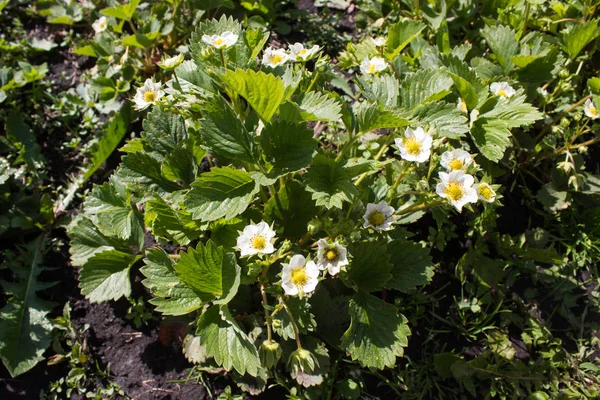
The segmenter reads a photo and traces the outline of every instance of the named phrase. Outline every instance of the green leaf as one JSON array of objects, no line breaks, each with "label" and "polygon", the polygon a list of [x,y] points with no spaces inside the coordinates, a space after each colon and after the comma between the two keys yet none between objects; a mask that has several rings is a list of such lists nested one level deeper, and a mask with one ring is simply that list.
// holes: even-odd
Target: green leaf
[{"label": "green leaf", "polygon": [[357,77],[363,90],[363,93],[366,98],[374,102],[377,102],[381,105],[389,109],[397,106],[400,90],[400,84],[396,78],[388,74],[383,74],[378,76],[373,76],[368,79],[363,79]]},{"label": "green leaf", "polygon": [[271,166],[270,171],[272,175],[281,175],[297,171],[308,166],[311,161],[313,153],[317,146],[317,142],[313,138],[313,131],[307,128],[306,123],[295,123],[283,121],[273,121],[265,126],[261,134],[262,149],[264,153],[264,157]]},{"label": "green leaf", "polygon": [[200,133],[204,146],[210,151],[219,157],[224,157],[228,159],[254,163],[254,145],[252,137],[247,130],[228,103],[223,99],[215,99],[205,105],[204,119],[201,126]]},{"label": "green leaf", "polygon": [[312,193],[312,199],[316,201],[316,206],[323,206],[329,209],[335,207],[342,209],[344,201],[350,202],[351,197],[359,193],[351,179],[363,171],[357,168],[347,166],[345,161],[336,162],[335,160],[324,155],[318,154],[314,158],[311,167],[305,175],[306,189]]},{"label": "green leaf", "polygon": [[239,373],[243,375],[247,373],[252,376],[257,376],[260,363],[258,352],[244,331],[240,328],[231,315],[226,306],[212,306],[202,314],[199,320],[196,333],[199,337],[201,342],[206,348],[207,355],[214,358],[216,363],[229,371],[234,369]]},{"label": "green leaf", "polygon": [[351,322],[350,326],[342,337],[341,347],[346,350],[354,361],[358,361],[363,367],[382,369],[386,367],[393,368],[396,362],[396,357],[402,357],[404,353],[403,347],[408,346],[408,338],[410,331],[407,325],[407,319],[391,304],[386,304],[381,300],[367,293],[359,292],[350,300],[349,311]]},{"label": "green leaf", "polygon": [[482,29],[481,33],[499,63],[503,68],[504,72],[508,73],[513,70],[514,65],[510,57],[517,55],[519,51],[519,43],[516,38],[516,32],[508,26],[499,25],[494,27],[486,26]]},{"label": "green leaf", "polygon": [[600,30],[598,26],[600,19],[591,19],[586,22],[573,24],[570,29],[566,29],[561,32],[560,36],[563,48],[568,55],[570,59],[574,59],[586,46],[600,35]]},{"label": "green leaf", "polygon": [[284,236],[289,237],[300,237],[306,233],[308,222],[317,215],[318,209],[311,197],[311,194],[299,183],[295,181],[290,181],[277,192],[266,204],[264,214],[265,221],[270,222],[276,222],[276,226],[282,227]]},{"label": "green leaf", "polygon": [[471,127],[471,135],[476,145],[482,154],[491,161],[498,161],[503,157],[505,149],[510,145],[510,128],[529,125],[535,121],[542,118],[542,114],[534,107],[531,104],[525,103],[525,95],[517,94],[509,99],[494,97],[489,98],[479,109],[479,114]]},{"label": "green leaf", "polygon": [[588,79],[587,84],[588,87],[591,92],[595,95],[600,95],[600,78],[595,77],[591,77],[593,78]]},{"label": "green leaf", "polygon": [[115,236],[121,239],[137,244],[139,248],[143,247],[144,233],[144,226],[141,215],[134,204],[130,204],[126,188],[113,176],[110,181],[99,186],[95,186],[84,202],[84,206],[87,216],[91,218],[101,233],[107,236]]},{"label": "green leaf", "polygon": [[415,291],[417,286],[425,285],[431,281],[434,273],[434,268],[428,249],[418,244],[406,239],[395,240],[388,245],[388,250],[392,267],[391,272],[392,277],[386,284],[387,288],[399,290],[405,293],[410,293]]},{"label": "green leaf", "polygon": [[[41,264],[46,247],[42,235],[25,247],[17,260],[10,260],[15,266],[13,271],[18,280],[10,282],[0,281],[4,291],[13,296],[8,298],[6,305],[0,309],[0,357],[4,365],[13,378],[28,371],[44,358],[43,354],[52,341],[52,326],[46,316],[52,309],[54,305],[37,297],[36,292],[54,285],[39,281],[39,275],[44,269]],[[4,257],[4,262],[9,263],[8,259]]]},{"label": "green leaf", "polygon": [[191,241],[196,239],[201,235],[203,231],[198,223],[193,220],[191,214],[183,211],[174,209],[161,198],[156,198],[145,203],[145,218],[148,224],[152,229],[153,235],[176,243],[183,246],[188,245]]},{"label": "green leaf", "polygon": [[153,41],[146,35],[140,32],[137,32],[133,35],[129,35],[123,38],[122,42],[124,46],[131,46],[139,48],[143,50],[147,49],[153,46]]},{"label": "green leaf", "polygon": [[222,168],[214,168],[209,172],[199,176],[189,192],[185,196],[184,203],[187,209],[193,214],[193,218],[197,218],[203,221],[213,221],[222,218],[230,219],[244,212],[248,206],[253,201],[254,195],[258,192],[259,187],[247,172],[227,167]]},{"label": "green leaf", "polygon": [[241,270],[237,263],[234,253],[228,252],[224,252],[223,247],[217,247],[210,239],[205,246],[199,242],[196,248],[189,248],[188,251],[180,254],[180,259],[173,267],[184,284],[197,292],[210,294],[221,298],[221,301],[214,302],[218,304],[225,304],[236,294],[240,281],[240,274]]},{"label": "green leaf", "polygon": [[147,251],[144,261],[145,265],[140,270],[146,278],[142,282],[152,293],[155,297],[150,300],[150,303],[156,306],[156,311],[160,312],[166,315],[184,315],[192,312],[200,308],[207,302],[213,299],[214,295],[198,293],[181,282],[174,269],[174,261],[160,248],[152,248]]},{"label": "green leaf", "polygon": [[96,254],[106,250],[120,250],[126,252],[130,250],[124,241],[114,238],[110,238],[102,234],[90,219],[86,217],[77,217],[68,228],[68,232],[70,239],[70,246],[69,251],[71,255],[71,263],[75,266],[82,266],[92,257]]},{"label": "green leaf", "polygon": [[114,7],[111,7],[103,9],[100,12],[102,15],[128,21],[132,18],[135,12],[138,5],[140,4],[141,0],[131,0],[131,2],[123,5],[118,5]]},{"label": "green leaf", "polygon": [[164,111],[159,108],[155,108],[147,115],[143,122],[143,126],[142,141],[144,145],[144,149],[150,151],[161,159],[173,153],[175,150],[180,149],[186,145],[188,140],[188,135],[186,130],[184,118],[180,115],[170,112]]},{"label": "green leaf", "polygon": [[44,160],[40,147],[37,142],[35,135],[30,127],[23,120],[19,114],[11,113],[6,120],[5,128],[7,137],[17,149],[19,153],[19,157],[15,161],[16,164],[21,163],[25,163],[31,171],[35,171],[40,167]]},{"label": "green leaf", "polygon": [[450,89],[453,83],[452,79],[445,71],[430,69],[422,69],[406,78],[403,83],[401,91],[401,107],[407,110],[411,110],[421,104],[440,100],[451,92]]},{"label": "green leaf", "polygon": [[348,308],[350,297],[341,295],[331,296],[329,292],[323,285],[319,285],[316,291],[309,299],[316,322],[318,335],[335,348],[339,350],[341,337],[349,325],[350,319],[348,313]]},{"label": "green leaf", "polygon": [[365,102],[360,104],[356,112],[356,116],[358,125],[358,133],[363,133],[378,129],[388,128],[389,129],[398,128],[410,125],[411,121],[409,120],[407,115],[394,110]]},{"label": "green leaf", "polygon": [[[310,331],[314,331],[316,324],[314,317],[310,312],[311,306],[306,298],[302,299],[295,297],[291,297],[285,301],[294,318],[300,333],[305,335]],[[294,330],[292,324],[286,311],[282,308],[274,315],[274,319],[278,320],[278,323],[273,325],[273,329],[282,339],[287,340],[295,338]]]},{"label": "green leaf", "polygon": [[123,138],[127,130],[130,117],[130,105],[124,105],[117,114],[106,123],[103,130],[103,134],[97,142],[92,146],[89,163],[84,166],[85,171],[83,177],[83,182],[87,181],[102,165],[114,151]]},{"label": "green leaf", "polygon": [[383,289],[392,276],[390,273],[392,266],[389,255],[386,251],[386,245],[375,242],[362,242],[348,246],[348,251],[352,258],[349,265],[346,268],[346,273],[342,272],[342,278],[350,287],[354,287],[367,292],[377,291]]},{"label": "green leaf", "polygon": [[413,119],[425,125],[433,126],[438,136],[454,139],[460,139],[465,133],[470,132],[467,123],[467,119],[464,114],[453,105],[441,102],[439,103],[429,103],[422,106],[418,106],[414,111],[413,115]]},{"label": "green leaf", "polygon": [[392,60],[413,40],[417,37],[426,26],[426,25],[421,22],[408,19],[390,26],[388,33],[386,52],[386,55],[388,59]]},{"label": "green leaf", "polygon": [[162,166],[161,162],[147,153],[143,152],[135,152],[123,156],[121,165],[117,172],[118,176],[123,183],[130,184],[138,187],[143,192],[150,191],[162,196],[181,189],[180,185],[167,179],[162,173]]},{"label": "green leaf", "polygon": [[341,104],[334,99],[324,94],[313,91],[311,91],[301,98],[298,104],[301,116],[304,121],[321,121],[336,122],[341,116]]},{"label": "green leaf", "polygon": [[138,258],[130,254],[115,250],[105,250],[95,254],[84,264],[79,276],[79,284],[82,294],[92,303],[97,303],[112,300],[116,300],[123,296],[128,297],[131,295],[131,284],[129,276],[129,271],[132,265]]},{"label": "green leaf", "polygon": [[261,118],[265,122],[269,122],[284,99],[284,84],[281,79],[272,74],[266,74],[261,71],[257,72],[250,70],[235,69],[235,71],[227,70],[222,80],[235,91],[238,95],[242,96]]},{"label": "green leaf", "polygon": [[478,104],[480,98],[485,98],[488,91],[487,87],[472,69],[465,63],[453,56],[448,55],[446,56],[440,56],[441,60],[444,64],[449,75],[453,80],[455,86],[461,97],[465,102],[469,110],[474,109]]}]

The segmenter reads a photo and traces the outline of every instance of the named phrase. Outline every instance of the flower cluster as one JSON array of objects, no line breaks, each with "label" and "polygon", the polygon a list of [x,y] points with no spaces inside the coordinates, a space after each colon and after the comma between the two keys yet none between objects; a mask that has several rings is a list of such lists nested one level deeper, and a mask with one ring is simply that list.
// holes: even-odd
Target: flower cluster
[{"label": "flower cluster", "polygon": [[[317,261],[307,260],[305,256],[299,254],[293,255],[288,264],[283,264],[281,285],[286,295],[298,295],[303,296],[314,291],[318,283],[320,271],[326,270],[330,275],[334,276],[338,274],[343,266],[348,265],[347,249],[338,242],[331,243],[323,238],[316,242],[318,247],[316,257]],[[275,252],[274,242],[276,241],[275,232],[265,221],[259,223],[247,225],[237,238],[237,247],[242,257],[246,257],[263,254],[267,255]]]},{"label": "flower cluster", "polygon": [[304,46],[302,43],[295,43],[290,45],[288,50],[282,49],[277,49],[270,47],[265,50],[263,54],[262,64],[271,68],[275,68],[284,64],[289,61],[301,62],[305,62],[315,58],[318,54],[321,48],[317,44],[309,48]]}]

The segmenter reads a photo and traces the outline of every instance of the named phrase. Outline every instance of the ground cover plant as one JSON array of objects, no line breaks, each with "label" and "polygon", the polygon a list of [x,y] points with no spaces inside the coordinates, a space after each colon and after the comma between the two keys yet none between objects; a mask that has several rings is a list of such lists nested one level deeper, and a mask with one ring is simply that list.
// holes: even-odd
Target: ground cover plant
[{"label": "ground cover plant", "polygon": [[[71,266],[78,267],[78,289],[88,302],[128,304],[122,316],[135,330],[160,325],[160,342],[177,349],[190,363],[189,375],[179,383],[216,389],[220,398],[251,396],[299,398],[596,398],[599,393],[597,347],[600,165],[598,161],[600,81],[596,48],[599,34],[598,1],[368,1],[312,1],[302,5],[263,1],[170,2],[87,5],[76,3],[37,3],[37,15],[72,28],[65,44],[94,65],[82,86],[57,110],[84,122],[70,142],[83,169],[67,181],[54,178],[55,192],[44,189],[46,169],[32,125],[48,128],[26,114],[31,105],[18,103],[21,87],[43,93],[44,65],[16,64],[30,48],[3,42],[11,63],[3,75],[7,155],[3,160],[7,227],[22,231],[6,249],[0,355],[11,376],[20,375],[48,356],[44,351],[53,339],[51,363],[69,364],[68,375],[43,391],[49,399],[81,395],[118,398],[130,395],[113,382],[109,368],[91,368],[94,355],[87,349],[88,327],[71,323],[71,310],[47,303],[52,272],[39,267],[51,237],[55,247],[68,240]],[[87,183],[118,146],[113,172]],[[76,25],[91,15],[92,35],[78,36]],[[37,40],[33,48],[53,46]],[[63,215],[73,203],[79,211]],[[344,32],[350,20],[357,28]]]}]

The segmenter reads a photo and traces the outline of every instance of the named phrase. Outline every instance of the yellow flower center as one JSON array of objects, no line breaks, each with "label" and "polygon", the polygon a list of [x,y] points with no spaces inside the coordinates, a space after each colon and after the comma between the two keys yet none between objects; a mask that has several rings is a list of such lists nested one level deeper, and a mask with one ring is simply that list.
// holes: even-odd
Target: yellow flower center
[{"label": "yellow flower center", "polygon": [[149,91],[144,93],[144,100],[149,103],[152,103],[156,101],[156,93],[152,91]]},{"label": "yellow flower center", "polygon": [[224,40],[222,38],[218,38],[214,41],[214,45],[216,46],[220,46],[224,44]]},{"label": "yellow flower center", "polygon": [[306,269],[304,265],[302,267],[292,270],[291,277],[291,282],[296,286],[302,287],[307,283],[309,279],[306,273]]},{"label": "yellow flower center", "polygon": [[497,95],[500,96],[505,96],[507,95],[505,90],[504,89],[500,89],[499,91],[498,89]]},{"label": "yellow flower center", "polygon": [[271,64],[275,65],[281,63],[283,61],[283,57],[282,56],[278,54],[274,54],[271,58]]},{"label": "yellow flower center", "polygon": [[597,116],[599,115],[599,111],[593,106],[591,106],[588,110],[590,114],[594,115],[592,116]]},{"label": "yellow flower center", "polygon": [[466,103],[463,101],[462,100],[459,104],[459,109],[464,112],[467,112],[468,110]]},{"label": "yellow flower center", "polygon": [[479,194],[487,200],[490,200],[493,196],[493,192],[489,186],[487,185],[480,185],[479,188]]},{"label": "yellow flower center", "polygon": [[450,199],[454,201],[458,201],[459,200],[463,197],[464,193],[463,187],[461,183],[454,181],[447,183],[445,192]]},{"label": "yellow flower center", "polygon": [[262,236],[257,236],[259,235],[252,237],[252,245],[254,249],[260,250],[264,250],[267,244],[266,238]]},{"label": "yellow flower center", "polygon": [[336,248],[329,248],[325,254],[326,259],[331,262],[332,261],[334,261],[338,259],[339,255]]},{"label": "yellow flower center", "polygon": [[374,64],[370,64],[367,69],[371,73],[375,73],[376,71],[376,65]]},{"label": "yellow flower center", "polygon": [[307,50],[305,49],[303,49],[298,52],[299,55],[303,55],[307,54]]},{"label": "yellow flower center", "polygon": [[457,159],[453,159],[449,164],[450,169],[453,170],[461,170],[463,167],[463,163],[461,160]]},{"label": "yellow flower center", "polygon": [[414,138],[405,138],[403,142],[405,147],[408,154],[413,155],[418,155],[421,151],[422,147],[421,143]]},{"label": "yellow flower center", "polygon": [[372,226],[376,227],[382,225],[385,221],[385,217],[381,212],[377,211],[374,212],[368,216],[368,221]]}]

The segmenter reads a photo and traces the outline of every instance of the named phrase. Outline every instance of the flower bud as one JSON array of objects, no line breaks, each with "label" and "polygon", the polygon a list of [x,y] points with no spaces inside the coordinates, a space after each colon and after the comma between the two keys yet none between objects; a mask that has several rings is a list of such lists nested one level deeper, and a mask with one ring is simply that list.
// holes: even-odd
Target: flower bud
[{"label": "flower bud", "polygon": [[309,233],[313,236],[315,235],[321,230],[322,224],[318,219],[312,219],[308,224],[307,229]]},{"label": "flower bud", "polygon": [[300,348],[290,354],[287,364],[288,369],[292,374],[297,375],[300,371],[309,373],[314,371],[318,365],[318,361],[314,355],[308,350]]},{"label": "flower bud", "polygon": [[564,69],[564,68],[560,70],[558,74],[560,78],[564,79],[570,76],[570,72],[566,69]]},{"label": "flower bud", "polygon": [[277,342],[270,340],[265,340],[261,345],[259,349],[259,354],[262,365],[266,368],[269,369],[273,367],[277,364],[280,359],[282,354],[282,350],[280,346]]}]

